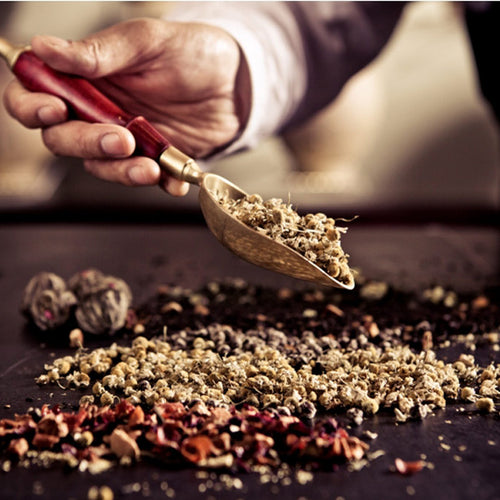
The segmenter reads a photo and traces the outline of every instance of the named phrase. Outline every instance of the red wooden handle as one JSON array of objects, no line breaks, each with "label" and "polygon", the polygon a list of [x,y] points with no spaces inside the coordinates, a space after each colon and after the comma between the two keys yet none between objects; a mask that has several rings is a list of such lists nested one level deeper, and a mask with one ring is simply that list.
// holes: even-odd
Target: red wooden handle
[{"label": "red wooden handle", "polygon": [[56,71],[45,64],[31,51],[26,51],[21,53],[13,67],[12,71],[23,85],[31,91],[48,93],[59,97],[65,101],[72,116],[81,120],[92,123],[107,123],[116,124],[128,128],[135,137],[137,146],[134,154],[146,156],[157,160],[163,151],[170,146],[169,141],[143,117],[134,117],[120,108],[85,79]]}]

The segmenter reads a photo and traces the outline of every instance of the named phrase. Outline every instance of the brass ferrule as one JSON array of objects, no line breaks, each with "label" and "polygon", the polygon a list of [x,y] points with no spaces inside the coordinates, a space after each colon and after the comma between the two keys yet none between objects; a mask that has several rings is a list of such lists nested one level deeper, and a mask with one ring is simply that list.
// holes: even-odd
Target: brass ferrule
[{"label": "brass ferrule", "polygon": [[6,62],[11,69],[14,66],[20,54],[27,50],[31,50],[29,46],[24,46],[14,45],[10,42],[4,38],[0,37],[0,54]]},{"label": "brass ferrule", "polygon": [[160,156],[158,162],[161,168],[168,174],[179,180],[198,185],[201,183],[203,177],[203,173],[193,159],[173,146],[169,146]]}]

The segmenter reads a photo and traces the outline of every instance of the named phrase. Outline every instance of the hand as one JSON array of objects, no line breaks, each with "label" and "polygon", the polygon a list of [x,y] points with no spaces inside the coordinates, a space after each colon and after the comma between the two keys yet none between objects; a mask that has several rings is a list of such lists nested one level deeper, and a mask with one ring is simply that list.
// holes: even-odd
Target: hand
[{"label": "hand", "polygon": [[[130,113],[145,116],[178,148],[194,158],[204,157],[233,140],[248,118],[249,96],[248,76],[237,44],[232,37],[220,29],[201,24],[179,23],[150,19],[137,19],[118,24],[78,42],[69,42],[55,37],[39,36],[32,39],[32,51],[50,66],[60,71],[80,75],[90,80],[105,94]],[[4,103],[9,113],[28,128],[42,128],[43,141],[50,151],[56,154],[83,158],[86,169],[98,178],[128,185],[153,185],[159,183],[171,194],[180,196],[187,193],[188,184],[163,175],[156,162],[148,158],[131,156],[135,148],[134,138],[128,130],[116,125],[87,123],[79,121],[67,121],[68,111],[63,101],[51,95],[29,92],[14,80],[5,90]]]}]

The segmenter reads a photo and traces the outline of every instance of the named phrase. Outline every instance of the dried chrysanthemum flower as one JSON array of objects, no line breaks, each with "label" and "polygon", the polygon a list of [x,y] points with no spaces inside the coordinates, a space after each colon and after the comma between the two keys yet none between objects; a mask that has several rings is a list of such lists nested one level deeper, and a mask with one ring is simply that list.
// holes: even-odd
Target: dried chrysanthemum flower
[{"label": "dried chrysanthemum flower", "polygon": [[253,194],[234,200],[222,197],[219,201],[223,208],[229,212],[241,222],[278,242],[283,244],[296,251],[334,278],[348,285],[352,285],[354,281],[353,276],[348,264],[348,255],[344,253],[340,243],[341,234],[346,232],[348,228],[337,226],[335,220],[322,213],[312,214],[301,216],[293,209],[290,203],[284,203],[280,198],[272,198],[264,202],[259,194]]},{"label": "dried chrysanthemum flower", "polygon": [[489,413],[494,411],[495,409],[495,405],[494,400],[488,397],[484,397],[482,398],[477,399],[475,403],[478,410],[482,412]]},{"label": "dried chrysanthemum flower", "polygon": [[72,307],[76,304],[76,299],[72,292],[68,289],[64,280],[56,274],[48,272],[40,272],[29,281],[24,291],[21,308],[23,313],[32,319],[39,328],[43,330],[48,330],[59,326],[65,323],[68,319],[70,315]]},{"label": "dried chrysanthemum flower", "polygon": [[88,500],[113,500],[114,496],[113,491],[109,486],[104,485],[99,487],[97,486],[90,486],[87,496]]},{"label": "dried chrysanthemum flower", "polygon": [[69,337],[69,343],[70,347],[74,347],[78,348],[83,347],[84,338],[82,330],[78,328],[77,328],[70,330]]}]

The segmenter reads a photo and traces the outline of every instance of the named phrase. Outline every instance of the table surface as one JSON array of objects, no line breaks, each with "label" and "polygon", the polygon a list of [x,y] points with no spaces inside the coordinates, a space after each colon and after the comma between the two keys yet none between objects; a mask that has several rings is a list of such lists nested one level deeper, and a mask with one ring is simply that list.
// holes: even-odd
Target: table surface
[{"label": "table surface", "polygon": [[[364,421],[361,429],[375,431],[379,436],[371,445],[372,450],[382,449],[386,453],[359,472],[351,472],[345,466],[332,473],[315,473],[313,481],[305,485],[261,484],[256,474],[242,474],[243,489],[208,490],[202,495],[198,489],[201,482],[194,470],[170,470],[157,464],[144,463],[95,475],[60,469],[16,468],[2,475],[1,498],[86,498],[91,485],[110,485],[117,498],[165,498],[165,480],[175,492],[175,498],[269,498],[360,499],[379,498],[400,500],[406,498],[500,500],[500,421],[497,414],[478,415],[453,404],[423,421],[395,425],[393,419],[381,415]],[[169,283],[196,288],[210,280],[231,277],[240,277],[249,281],[275,286],[302,287],[302,283],[257,268],[239,260],[219,245],[206,228],[200,226],[136,225],[7,224],[0,227],[0,309],[2,320],[0,327],[0,419],[48,402],[52,404],[71,402],[72,395],[54,390],[53,395],[35,384],[34,379],[53,356],[68,354],[68,348],[44,344],[27,326],[18,309],[23,289],[32,276],[41,271],[52,271],[66,278],[90,266],[125,279],[131,285],[136,303],[146,300],[160,284]],[[458,257],[443,247],[442,241],[455,241],[449,238],[433,241],[441,250],[440,259],[433,262],[421,241],[429,241],[429,235],[436,234],[437,228],[378,228],[353,230],[351,258],[367,265],[377,259],[373,252],[379,251],[379,267],[373,266],[373,273],[387,273],[392,258],[392,278],[400,276],[404,285],[412,274],[427,279],[441,269],[447,250],[457,276],[457,266],[464,266],[474,277],[474,287],[498,275],[498,262],[485,263],[487,259],[498,259],[498,230],[462,231],[465,248]],[[397,456],[410,461],[417,459],[424,453],[435,467],[411,476],[402,476],[389,471]],[[407,273],[395,272],[395,256],[407,263]],[[403,252],[418,247],[414,242],[420,242],[419,260]],[[451,446],[448,452],[440,446],[441,441]],[[451,276],[449,268],[442,276]],[[470,255],[471,244],[476,251]],[[457,451],[466,445],[466,451]]]}]

